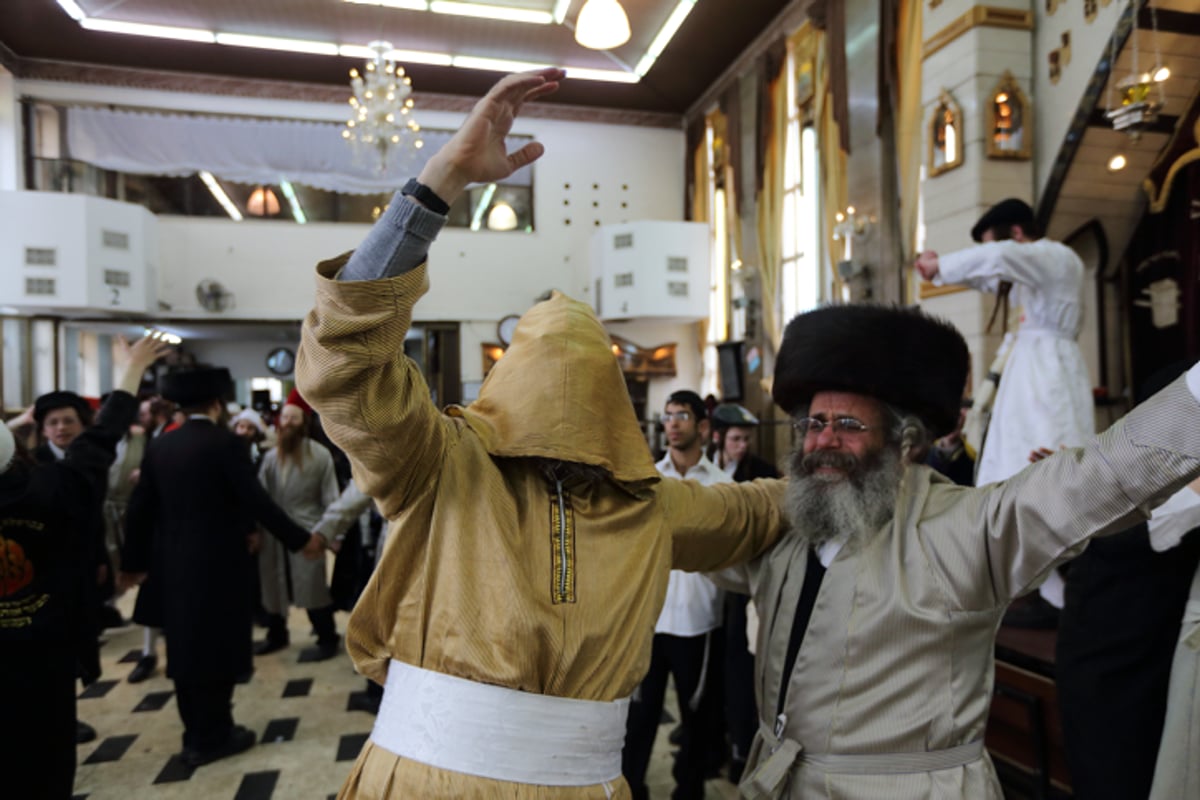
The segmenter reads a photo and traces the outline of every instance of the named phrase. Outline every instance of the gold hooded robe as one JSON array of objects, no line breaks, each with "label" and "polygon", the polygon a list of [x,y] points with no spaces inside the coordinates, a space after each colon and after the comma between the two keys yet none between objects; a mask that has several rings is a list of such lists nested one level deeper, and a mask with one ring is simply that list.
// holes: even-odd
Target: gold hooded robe
[{"label": "gold hooded robe", "polygon": [[[304,322],[296,374],[298,388],[319,413],[331,439],[348,453],[357,485],[374,498],[391,527],[381,561],[349,620],[347,646],[359,672],[382,684],[390,659],[477,682],[560,697],[609,702],[629,696],[648,668],[654,626],[665,596],[670,569],[713,570],[748,559],[775,542],[784,524],[778,504],[782,484],[770,481],[703,487],[692,481],[660,480],[634,413],[606,331],[587,306],[556,293],[523,316],[509,349],[487,377],[474,404],[437,411],[417,366],[402,351],[414,304],[429,287],[425,265],[399,276],[370,281],[338,282],[345,257],[318,265],[317,303]],[[342,798],[628,798],[625,781],[571,788],[512,783],[447,771],[396,756],[368,741],[341,792]],[[611,478],[555,486],[533,459],[550,459],[603,467]]]}]

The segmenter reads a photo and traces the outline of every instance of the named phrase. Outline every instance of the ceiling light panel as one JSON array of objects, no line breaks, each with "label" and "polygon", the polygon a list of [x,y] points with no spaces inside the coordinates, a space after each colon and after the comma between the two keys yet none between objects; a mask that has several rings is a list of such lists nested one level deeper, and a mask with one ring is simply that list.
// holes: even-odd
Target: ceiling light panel
[{"label": "ceiling light panel", "polygon": [[200,29],[157,25],[93,18],[84,18],[78,21],[82,28],[94,31],[206,43],[213,43],[215,39],[214,32]]},{"label": "ceiling light panel", "polygon": [[381,6],[406,10],[427,11],[429,3],[425,0],[343,0],[347,3],[366,5]]},{"label": "ceiling light panel", "polygon": [[555,21],[552,12],[466,2],[454,2],[450,0],[433,0],[430,4],[430,11],[435,13],[536,24],[551,24]]},{"label": "ceiling light panel", "polygon": [[325,42],[233,33],[217,33],[216,38],[217,44],[310,54],[335,56],[339,54],[339,49],[336,44]]}]

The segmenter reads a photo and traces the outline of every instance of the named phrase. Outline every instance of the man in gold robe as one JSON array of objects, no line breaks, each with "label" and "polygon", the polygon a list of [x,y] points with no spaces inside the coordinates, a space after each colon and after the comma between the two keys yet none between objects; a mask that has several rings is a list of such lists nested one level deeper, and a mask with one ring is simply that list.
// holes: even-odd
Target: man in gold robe
[{"label": "man in gold robe", "polygon": [[346,645],[359,671],[387,687],[374,730],[341,792],[342,798],[629,798],[620,765],[628,698],[648,668],[652,637],[671,569],[710,570],[746,560],[774,542],[782,528],[777,481],[713,487],[659,478],[606,332],[589,307],[557,293],[525,314],[503,359],[490,372],[475,403],[438,412],[416,364],[404,356],[403,343],[417,301],[429,285],[424,257],[450,206],[469,183],[499,180],[538,158],[544,149],[534,142],[509,155],[503,141],[522,105],[556,89],[564,73],[550,69],[506,77],[477,104],[462,127],[395,199],[356,253],[318,265],[316,306],[304,322],[296,375],[299,389],[321,416],[329,436],[351,459],[355,482],[374,499],[391,525],[382,558],[349,621]]}]

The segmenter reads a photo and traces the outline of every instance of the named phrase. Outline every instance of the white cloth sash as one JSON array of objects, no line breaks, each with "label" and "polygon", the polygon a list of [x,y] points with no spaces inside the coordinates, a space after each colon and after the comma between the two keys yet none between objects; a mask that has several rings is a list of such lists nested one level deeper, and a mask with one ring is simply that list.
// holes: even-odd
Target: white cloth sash
[{"label": "white cloth sash", "polygon": [[586,786],[617,780],[621,774],[621,752],[624,741],[629,700],[598,702],[536,694],[480,683],[427,670],[394,660],[390,662],[385,690],[371,738],[375,745],[396,755],[439,768],[502,781],[551,786]]}]

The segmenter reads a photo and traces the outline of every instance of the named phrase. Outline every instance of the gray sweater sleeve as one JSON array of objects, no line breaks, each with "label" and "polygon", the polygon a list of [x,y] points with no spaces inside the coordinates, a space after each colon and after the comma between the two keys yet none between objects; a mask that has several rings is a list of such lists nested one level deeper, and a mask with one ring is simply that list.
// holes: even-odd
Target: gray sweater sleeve
[{"label": "gray sweater sleeve", "polygon": [[429,247],[448,219],[424,207],[397,192],[385,212],[374,225],[361,245],[356,249],[339,275],[337,280],[350,281],[370,280],[397,276],[415,268],[426,260]]}]

